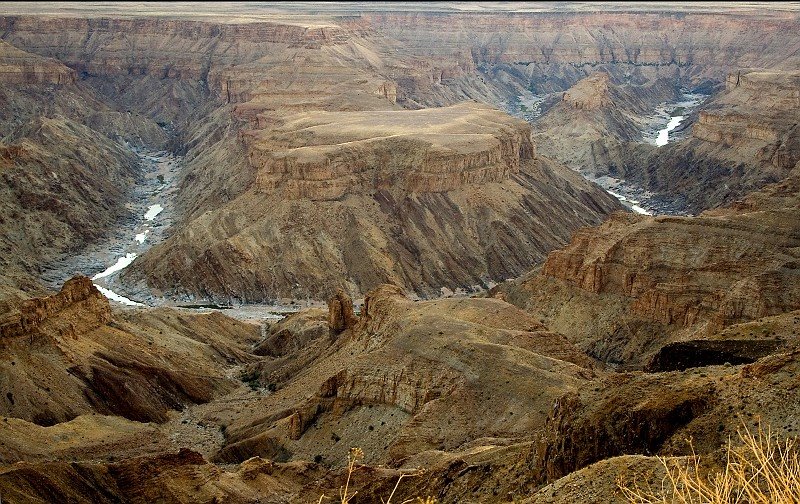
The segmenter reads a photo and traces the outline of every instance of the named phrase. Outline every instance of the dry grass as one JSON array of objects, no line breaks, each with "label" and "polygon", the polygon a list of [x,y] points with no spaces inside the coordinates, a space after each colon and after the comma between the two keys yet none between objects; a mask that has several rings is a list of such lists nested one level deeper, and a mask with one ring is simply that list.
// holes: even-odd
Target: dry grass
[{"label": "dry grass", "polygon": [[795,438],[781,440],[768,429],[764,431],[760,425],[755,434],[745,426],[738,434],[742,446],[733,446],[729,439],[727,447],[727,461],[725,467],[718,471],[705,474],[700,465],[699,457],[694,454],[683,462],[678,459],[659,458],[667,473],[659,489],[654,489],[648,484],[645,489],[635,484],[632,488],[618,482],[625,499],[634,504],[735,504],[800,504],[800,446]]},{"label": "dry grass", "polygon": [[[352,475],[357,468],[359,462],[364,456],[363,451],[359,448],[351,448],[348,454],[348,470],[345,485],[339,489],[339,494],[338,501],[333,501],[342,504],[348,504],[355,495],[357,495],[357,491],[350,492],[350,483]],[[400,475],[392,491],[387,500],[380,499],[382,504],[390,504],[403,478],[416,476],[422,473],[418,471],[411,473],[405,473]],[[437,504],[436,499],[429,497],[423,498],[417,497],[417,498],[404,500],[399,504]],[[324,494],[320,496],[317,504],[321,504],[326,498]]]}]

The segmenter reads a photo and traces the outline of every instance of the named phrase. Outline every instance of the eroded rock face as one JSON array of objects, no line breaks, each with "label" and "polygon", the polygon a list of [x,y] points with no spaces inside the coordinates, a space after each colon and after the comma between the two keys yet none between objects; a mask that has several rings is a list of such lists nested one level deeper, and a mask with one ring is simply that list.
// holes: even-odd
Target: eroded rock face
[{"label": "eroded rock face", "polygon": [[[612,293],[632,298],[632,312],[667,325],[690,326],[712,318],[719,326],[794,310],[800,300],[792,286],[795,280],[793,250],[796,245],[794,234],[797,223],[788,209],[774,213],[764,220],[764,215],[742,215],[722,220],[717,218],[639,217],[617,214],[615,218],[596,230],[585,230],[574,238],[570,247],[551,253],[542,270],[545,275],[565,280],[593,293]],[[764,222],[771,222],[772,233],[763,236],[764,243],[754,243],[754,239]],[[661,247],[653,248],[654,243],[661,243]]]},{"label": "eroded rock face", "polygon": [[[570,245],[549,255],[542,268],[513,284],[501,287],[509,301],[524,307],[592,355],[609,362],[637,367],[647,364],[648,359],[663,346],[674,341],[705,339],[733,325],[790,312],[800,307],[800,292],[797,288],[797,230],[800,223],[796,216],[798,177],[792,176],[778,184],[771,185],[728,208],[710,211],[698,217],[654,217],[617,213],[599,227],[582,229],[575,234]],[[746,334],[735,339],[749,339]]]},{"label": "eroded rock face", "polygon": [[[400,41],[415,52],[446,61],[468,49],[475,63],[500,71],[506,69],[505,77],[509,80],[519,79],[538,93],[560,91],[601,67],[621,77],[625,75],[639,83],[663,76],[686,76],[723,80],[731,67],[767,67],[781,65],[788,69],[797,66],[796,53],[786,48],[800,45],[796,37],[780,41],[770,35],[776,30],[796,30],[798,20],[792,13],[768,12],[756,22],[747,14],[739,16],[691,12],[650,12],[605,12],[583,13],[569,12],[459,13],[391,12],[362,14],[363,18],[372,26]],[[716,36],[712,27],[724,27],[725,33],[741,33],[740,37]],[[615,28],[612,36],[607,30],[612,24]]]},{"label": "eroded rock face", "polygon": [[609,86],[609,75],[604,72],[597,72],[584,79],[564,93],[562,100],[569,106],[577,109],[590,110],[595,110],[600,108],[612,106],[613,102],[610,97]]},{"label": "eroded rock face", "polygon": [[[519,172],[521,163],[534,159],[535,149],[530,139],[530,128],[525,122],[513,120],[491,108],[465,102],[454,107],[408,111],[315,113],[288,117],[281,128],[252,132],[252,146],[248,161],[257,172],[256,187],[259,194],[279,194],[288,199],[339,200],[348,194],[373,194],[378,191],[390,191],[397,199],[409,194],[438,193],[460,190],[466,187],[504,181]],[[305,137],[300,147],[297,140]]]},{"label": "eroded rock face", "polygon": [[339,289],[334,296],[328,303],[328,324],[331,335],[337,335],[346,330],[353,328],[358,320],[354,313],[353,304],[352,300],[343,290]]},{"label": "eroded rock face", "polygon": [[45,59],[18,49],[4,41],[0,41],[0,83],[18,85],[40,85],[44,84],[61,85],[73,84],[76,79],[76,71],[53,59]]},{"label": "eroded rock face", "polygon": [[[555,390],[563,386],[573,387],[594,375],[596,364],[563,339],[509,304],[493,299],[454,299],[413,303],[397,286],[381,285],[368,294],[357,324],[332,342],[324,337],[259,368],[263,380],[273,382],[275,392],[264,399],[264,407],[243,412],[227,429],[227,446],[218,453],[218,461],[240,461],[263,449],[293,459],[319,454],[327,460],[342,460],[346,454],[343,447],[358,439],[370,461],[401,461],[425,450],[450,449],[483,436],[518,437],[543,421]],[[448,418],[446,430],[439,428],[444,418]]]},{"label": "eroded rock face", "polygon": [[626,178],[652,190],[672,195],[685,201],[688,209],[696,214],[706,209],[729,204],[766,185],[778,182],[788,177],[800,159],[800,113],[797,104],[800,99],[800,76],[794,68],[783,70],[779,68],[769,71],[741,70],[728,76],[724,91],[704,105],[691,127],[691,134],[686,140],[656,149],[633,150],[627,158],[619,162],[620,172]]},{"label": "eroded rock face", "polygon": [[187,404],[210,401],[216,395],[232,389],[234,384],[225,374],[225,366],[247,362],[251,357],[242,350],[244,340],[253,337],[257,330],[217,314],[209,316],[180,315],[169,310],[113,316],[107,299],[95,288],[87,277],[77,277],[65,283],[59,293],[52,296],[24,300],[7,312],[0,323],[0,361],[2,396],[0,406],[3,415],[16,417],[41,425],[51,425],[70,420],[82,414],[96,413],[115,415],[142,422],[165,422],[169,411],[183,408]]},{"label": "eroded rock face", "polygon": [[[111,311],[108,300],[99,292],[88,277],[82,276],[77,276],[66,282],[58,294],[42,298],[34,298],[22,301],[19,306],[4,314],[0,320],[0,345],[6,344],[10,339],[27,335],[34,335],[40,333],[41,326],[50,319],[58,319],[60,314],[65,310],[79,304],[82,312],[80,331],[91,330],[108,322],[111,318]],[[71,336],[76,336],[76,327],[71,323],[68,327]]]},{"label": "eroded rock face", "polygon": [[[287,161],[261,167],[255,180],[240,196],[185,225],[164,243],[153,247],[122,274],[127,282],[142,281],[172,295],[256,301],[278,297],[329,298],[338,287],[358,295],[382,283],[392,283],[426,296],[437,294],[443,285],[454,290],[516,275],[543,258],[545,252],[565,242],[570,233],[581,225],[600,221],[611,209],[620,208],[615,199],[562,166],[542,158],[534,158],[527,126],[480,105],[469,104],[422,114],[401,112],[432,121],[427,132],[421,125],[406,142],[376,128],[359,131],[363,142],[341,127],[335,145],[298,147],[286,151]],[[366,113],[380,124],[397,113]],[[334,127],[326,123],[317,132]],[[454,121],[438,123],[443,116]],[[461,126],[462,119],[472,126]]]}]

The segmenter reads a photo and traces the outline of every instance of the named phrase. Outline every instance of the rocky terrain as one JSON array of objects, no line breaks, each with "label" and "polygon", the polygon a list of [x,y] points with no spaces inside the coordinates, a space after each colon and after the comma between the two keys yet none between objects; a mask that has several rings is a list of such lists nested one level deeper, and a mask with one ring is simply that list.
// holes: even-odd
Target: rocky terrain
[{"label": "rocky terrain", "polygon": [[66,253],[73,253],[102,236],[116,223],[129,217],[125,202],[126,194],[139,180],[134,154],[125,147],[126,143],[156,145],[165,143],[165,134],[153,121],[141,115],[118,111],[106,105],[91,88],[76,80],[76,72],[57,61],[22,51],[4,42],[0,42],[0,98],[7,113],[1,119],[0,162],[2,166],[0,213],[3,231],[0,238],[2,273],[0,281],[4,295],[25,296],[17,290],[42,292],[36,285],[37,278],[50,261]]},{"label": "rocky terrain", "polygon": [[392,283],[423,295],[438,295],[442,286],[453,290],[514,277],[545,257],[546,252],[561,245],[576,227],[598,222],[604,214],[618,207],[614,200],[558,164],[536,156],[528,125],[481,105],[465,104],[451,107],[415,111],[304,113],[286,117],[280,128],[254,131],[248,142],[248,169],[255,173],[252,185],[230,202],[195,219],[162,244],[150,250],[124,279],[146,278],[147,284],[169,294],[227,300],[233,298],[251,302],[282,297],[324,299],[341,287],[352,293],[363,293],[381,283]]},{"label": "rocky terrain", "polygon": [[[432,497],[438,502],[626,502],[618,486],[630,480],[659,485],[665,473],[660,458],[683,462],[698,454],[706,471],[725,465],[724,445],[740,429],[768,425],[778,437],[797,437],[800,352],[800,148],[797,143],[799,17],[796,6],[655,6],[644,4],[466,6],[445,4],[227,5],[0,4],[0,226],[0,500],[15,503],[72,502],[320,502],[334,500],[348,480],[353,504]],[[666,202],[661,208],[690,215],[635,214],[580,172]],[[143,303],[125,307],[105,297],[97,284]],[[270,322],[268,309],[251,303],[275,301],[288,316]],[[89,278],[122,258],[124,265],[102,280]],[[522,103],[537,104],[535,113],[505,112]],[[360,453],[352,476],[346,465]],[[684,106],[686,94],[704,97]]]}]

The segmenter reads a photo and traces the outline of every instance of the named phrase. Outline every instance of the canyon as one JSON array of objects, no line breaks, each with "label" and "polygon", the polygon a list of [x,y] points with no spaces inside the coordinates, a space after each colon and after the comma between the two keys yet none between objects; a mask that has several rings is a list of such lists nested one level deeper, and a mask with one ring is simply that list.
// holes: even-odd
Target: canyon
[{"label": "canyon", "polygon": [[[373,4],[0,3],[0,286],[0,496],[4,502],[312,502],[334,499],[349,484],[353,503],[435,498],[437,502],[627,502],[619,486],[632,480],[658,484],[665,475],[661,460],[680,461],[699,455],[708,471],[725,466],[724,444],[743,428],[769,426],[775,437],[797,437],[800,348],[800,135],[800,12],[795,5],[505,4],[413,3]],[[353,474],[346,467],[360,448]]]}]

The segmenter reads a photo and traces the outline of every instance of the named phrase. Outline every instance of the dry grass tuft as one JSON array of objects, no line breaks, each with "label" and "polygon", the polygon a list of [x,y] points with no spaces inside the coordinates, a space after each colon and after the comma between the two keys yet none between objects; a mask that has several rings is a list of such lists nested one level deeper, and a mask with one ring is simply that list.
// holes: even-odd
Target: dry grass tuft
[{"label": "dry grass tuft", "polygon": [[[348,471],[346,481],[344,486],[340,487],[339,496],[339,504],[349,504],[350,500],[357,494],[357,491],[350,493],[349,488],[352,475],[357,468],[358,463],[363,459],[364,455],[363,451],[359,448],[351,448],[348,454]],[[421,474],[420,470],[413,473],[405,473],[400,475],[388,499],[385,501],[381,499],[382,504],[391,504],[391,501],[403,478],[417,476]],[[416,498],[403,501],[399,504],[437,504],[436,499],[431,497],[422,498],[418,497]],[[317,504],[321,504],[326,498],[324,494],[320,496]]]},{"label": "dry grass tuft", "polygon": [[621,482],[617,483],[628,503],[637,504],[800,504],[800,446],[796,438],[781,440],[768,429],[764,431],[760,425],[754,434],[746,426],[737,433],[743,445],[734,447],[729,439],[727,446],[727,462],[722,470],[706,474],[701,470],[699,457],[694,454],[687,459],[671,459],[659,457],[668,475],[662,481],[661,488],[654,489],[648,484],[645,489],[638,486],[629,487]]}]

